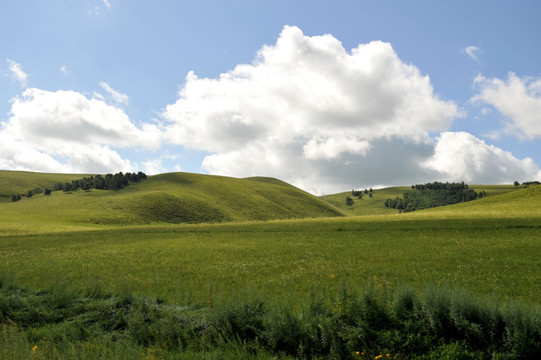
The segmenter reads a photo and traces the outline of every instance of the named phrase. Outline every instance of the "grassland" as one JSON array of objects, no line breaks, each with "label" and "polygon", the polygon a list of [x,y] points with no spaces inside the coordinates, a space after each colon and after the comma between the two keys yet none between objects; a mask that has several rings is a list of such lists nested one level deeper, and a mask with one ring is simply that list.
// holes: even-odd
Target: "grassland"
[{"label": "grassland", "polygon": [[[345,302],[340,297],[345,289],[356,295],[373,287],[389,293],[408,285],[417,294],[427,293],[427,286],[463,291],[496,306],[512,303],[539,310],[541,293],[541,186],[524,189],[509,187],[483,187],[490,196],[472,202],[405,214],[383,213],[375,202],[402,192],[401,188],[376,190],[372,199],[365,197],[368,210],[350,209],[370,215],[343,217],[321,218],[322,214],[339,215],[336,207],[328,206],[277,180],[263,178],[239,179],[204,177],[188,174],[166,174],[112,193],[103,191],[63,193],[0,204],[0,271],[5,283],[43,293],[59,289],[68,294],[90,294],[96,289],[105,294],[125,294],[198,309],[238,309],[231,304],[251,305],[263,302],[268,309],[287,309],[286,313],[272,310],[272,316],[288,316],[301,333],[316,298],[323,299],[323,309],[332,316],[318,321],[341,322]],[[256,345],[257,339],[248,337],[217,352],[211,347],[193,349],[182,347],[161,354],[173,358],[256,358],[296,357],[298,349],[268,354],[276,337],[265,345]],[[190,204],[211,204],[228,217],[211,217],[215,223],[173,224],[167,212],[183,204],[175,200],[168,206],[155,205],[156,198],[163,204],[168,196],[193,200]],[[122,353],[149,359],[161,351],[160,343],[110,341],[105,349],[98,347],[99,354],[110,351],[110,358],[122,358]],[[64,343],[46,336],[31,336],[27,327],[3,327],[1,340],[32,355],[33,341],[45,346],[45,342]],[[472,350],[452,336],[447,346],[458,346],[453,358],[479,358],[484,350]],[[79,340],[68,340],[65,350],[50,345],[47,351],[73,355]],[[372,357],[386,350],[387,339],[370,349]],[[410,358],[397,344],[395,358]],[[230,199],[241,188],[249,198]],[[337,350],[324,349],[317,353],[321,359]],[[357,358],[353,350],[359,343],[347,345],[351,358]],[[273,210],[282,216],[282,220],[269,220]],[[97,344],[85,337],[86,351]],[[277,324],[266,318],[265,332]],[[262,205],[260,210],[250,210],[254,204]],[[153,221],[144,221],[146,216],[156,216]],[[313,219],[283,219],[307,216]],[[536,320],[536,310],[527,316]],[[324,198],[332,204],[332,196]],[[541,336],[541,326],[535,336]]]},{"label": "grassland", "polygon": [[410,284],[421,290],[428,283],[445,286],[465,288],[480,294],[533,302],[541,297],[541,287],[531,284],[541,284],[541,242],[541,225],[537,219],[492,219],[484,221],[467,219],[421,219],[412,217],[407,219],[281,221],[277,222],[217,225],[141,227],[89,232],[73,232],[3,237],[0,248],[0,271],[14,274],[22,285],[37,289],[50,286],[51,282],[64,282],[75,289],[98,285],[109,292],[117,293],[126,290],[139,294],[158,297],[174,302],[194,301],[205,303],[211,290],[216,300],[230,299],[246,291],[264,294],[268,298],[301,305],[312,290],[335,292],[345,283],[358,289],[373,280],[386,285]]}]

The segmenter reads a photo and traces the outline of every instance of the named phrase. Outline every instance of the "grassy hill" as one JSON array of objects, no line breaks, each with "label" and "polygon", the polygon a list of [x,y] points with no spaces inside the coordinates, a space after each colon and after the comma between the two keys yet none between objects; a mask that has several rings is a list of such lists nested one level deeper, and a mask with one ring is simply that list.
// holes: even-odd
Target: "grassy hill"
[{"label": "grassy hill", "polygon": [[[363,198],[359,199],[351,194],[351,192],[346,192],[323,196],[320,198],[338,208],[345,214],[350,216],[367,215],[373,215],[392,214],[398,212],[394,209],[389,209],[384,206],[384,201],[389,198],[401,197],[404,192],[411,189],[408,187],[392,187],[388,188],[373,190],[371,199],[368,194],[363,194]],[[346,206],[345,199],[347,197],[354,199],[354,204],[350,206]]]},{"label": "grassy hill", "polygon": [[[259,220],[344,216],[340,211],[322,200],[288,184],[275,179],[263,178],[238,179],[228,177],[183,173],[168,173],[149,177],[148,179],[128,186],[122,190],[116,191],[105,190],[77,191],[66,193],[57,190],[48,196],[41,194],[14,203],[4,202],[0,203],[0,222],[4,223],[3,228],[38,228],[43,231],[56,230],[59,226],[84,227],[95,224],[133,225],[155,223],[190,223]],[[44,174],[0,171],[1,194],[7,195],[19,191],[24,194],[30,189],[50,187],[55,183],[80,178],[84,175]]]},{"label": "grassy hill", "polygon": [[[338,208],[345,214],[350,216],[369,215],[378,215],[393,214],[398,212],[398,210],[384,207],[385,200],[391,198],[402,197],[403,193],[412,189],[409,187],[390,187],[381,189],[373,190],[372,197],[363,193],[363,199],[352,196],[351,192],[346,192],[328,195],[320,197],[323,200]],[[521,189],[524,187],[516,187],[512,185],[472,185],[469,187],[478,192],[485,190],[487,196],[499,195]],[[348,196],[354,200],[354,204],[350,206],[346,206],[345,198]]]},{"label": "grassy hill", "polygon": [[[422,216],[443,217],[455,217],[459,216],[463,218],[541,218],[541,185],[536,186],[520,187],[510,186],[506,188],[494,186],[493,192],[494,196],[489,196],[469,202],[429,209],[418,212],[426,213]],[[486,188],[487,195],[491,195],[489,186],[479,187],[479,189]]]},{"label": "grassy hill", "polygon": [[0,202],[5,201],[10,201],[12,194],[20,193],[21,195],[25,194],[30,190],[36,193],[42,193],[47,188],[53,188],[55,183],[66,182],[70,182],[71,180],[80,178],[90,175],[72,174],[44,173],[21,171],[12,171],[0,170]]}]

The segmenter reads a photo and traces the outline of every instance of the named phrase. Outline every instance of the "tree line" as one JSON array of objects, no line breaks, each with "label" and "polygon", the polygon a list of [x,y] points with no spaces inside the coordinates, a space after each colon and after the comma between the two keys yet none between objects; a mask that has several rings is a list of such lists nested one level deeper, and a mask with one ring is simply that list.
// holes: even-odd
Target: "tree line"
[{"label": "tree line", "polygon": [[385,207],[397,209],[403,212],[408,212],[428,208],[453,204],[470,201],[485,195],[485,191],[478,193],[470,188],[464,182],[458,183],[450,183],[432,182],[434,183],[420,184],[411,186],[412,190],[404,193],[402,198],[388,199],[385,202]]},{"label": "tree line", "polygon": [[[139,172],[129,173],[131,172],[124,173],[120,172],[115,174],[106,174],[105,176],[99,175],[82,178],[63,183],[56,183],[52,189],[46,188],[44,191],[44,195],[50,195],[52,191],[62,191],[66,192],[71,191],[75,191],[80,189],[88,191],[91,189],[112,190],[119,190],[133,182],[137,182],[146,179],[147,175],[140,171]],[[12,202],[21,200],[21,194],[12,194]],[[33,197],[33,192],[28,190],[28,194],[22,196]]]}]

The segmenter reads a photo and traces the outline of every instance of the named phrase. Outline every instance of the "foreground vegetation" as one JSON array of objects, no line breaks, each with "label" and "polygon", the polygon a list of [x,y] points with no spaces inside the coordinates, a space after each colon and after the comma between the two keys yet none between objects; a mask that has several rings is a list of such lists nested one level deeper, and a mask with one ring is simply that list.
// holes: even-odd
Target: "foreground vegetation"
[{"label": "foreground vegetation", "polygon": [[393,293],[374,285],[362,293],[351,293],[345,288],[330,298],[314,292],[301,311],[293,312],[290,308],[271,306],[259,298],[212,306],[168,304],[162,300],[134,296],[130,294],[109,295],[96,288],[79,293],[60,288],[35,293],[4,281],[0,282],[0,357],[16,359],[37,358],[156,358],[262,358],[376,359],[381,358],[406,359],[538,359],[541,355],[541,311],[510,303],[500,307],[482,301],[466,292],[427,288],[421,296],[407,288],[400,288]]}]

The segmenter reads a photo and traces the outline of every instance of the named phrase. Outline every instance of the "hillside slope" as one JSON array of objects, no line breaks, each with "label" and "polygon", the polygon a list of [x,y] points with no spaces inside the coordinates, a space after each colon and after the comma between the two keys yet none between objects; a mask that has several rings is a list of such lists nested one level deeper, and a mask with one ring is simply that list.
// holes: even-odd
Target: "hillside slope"
[{"label": "hillside slope", "polygon": [[12,194],[25,194],[30,190],[36,193],[42,192],[47,188],[53,188],[55,183],[69,182],[74,179],[82,178],[82,177],[90,175],[72,174],[46,173],[42,173],[22,171],[14,171],[0,170],[0,202],[5,201],[10,201]]},{"label": "hillside slope", "polygon": [[541,217],[541,185],[536,186],[522,187],[518,188],[510,187],[508,192],[500,192],[496,195],[492,196],[488,196],[473,201],[418,211],[420,216],[428,216],[450,218],[458,217],[467,218],[537,218]]},{"label": "hillside slope", "polygon": [[[322,200],[288,184],[275,179],[265,178],[251,178],[241,179],[218,176],[184,173],[169,173],[149,177],[147,180],[132,184],[120,191],[100,190],[93,189],[89,192],[80,190],[67,193],[56,191],[48,196],[41,194],[15,202],[0,202],[0,222],[3,228],[17,226],[24,226],[48,228],[63,225],[80,225],[105,224],[130,225],[156,223],[190,223],[323,217],[344,216],[339,210]],[[20,180],[12,171],[5,177],[6,172],[1,171],[0,176],[1,182],[9,194],[17,187],[12,183]],[[19,173],[21,183],[29,184],[31,189],[39,183],[34,180],[42,176],[32,173]],[[43,176],[54,183],[69,180],[64,173],[57,178],[51,173],[51,177]],[[83,175],[69,175],[70,179],[78,179]]]},{"label": "hillside slope", "polygon": [[[346,192],[322,196],[320,198],[338,208],[345,214],[349,216],[370,215],[377,215],[394,214],[399,212],[398,210],[384,207],[385,200],[390,198],[393,199],[397,197],[402,198],[404,192],[410,191],[412,187],[390,187],[386,188],[373,190],[372,197],[363,193],[363,198],[359,199],[351,194],[351,192]],[[485,191],[486,195],[490,197],[515,191],[522,189],[523,187],[518,188],[512,185],[472,185],[469,187],[478,192]],[[346,196],[352,198],[354,202],[352,206],[347,206],[345,200]]]}]

